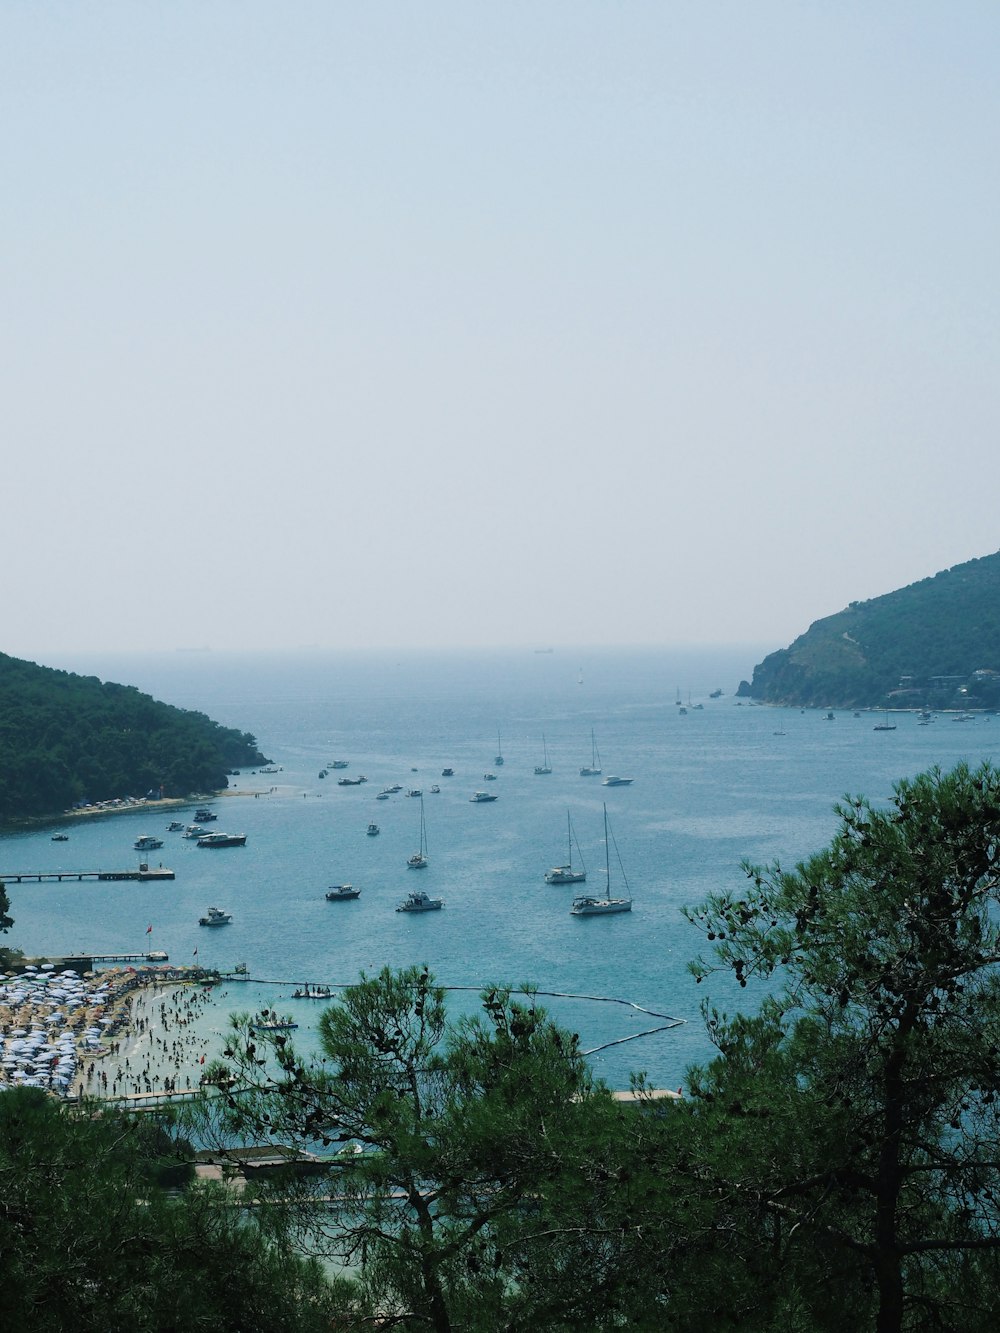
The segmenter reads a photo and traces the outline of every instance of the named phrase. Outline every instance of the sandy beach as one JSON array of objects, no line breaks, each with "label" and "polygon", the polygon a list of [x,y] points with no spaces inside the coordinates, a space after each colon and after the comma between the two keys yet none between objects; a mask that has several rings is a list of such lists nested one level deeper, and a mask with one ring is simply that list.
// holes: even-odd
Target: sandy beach
[{"label": "sandy beach", "polygon": [[221,1017],[212,1004],[211,988],[202,985],[203,974],[192,968],[189,977],[178,978],[178,969],[115,967],[81,974],[46,963],[0,975],[0,1087],[37,1086],[65,1098],[88,1096],[113,1098],[185,1091],[197,1086],[203,1066],[216,1053]]}]

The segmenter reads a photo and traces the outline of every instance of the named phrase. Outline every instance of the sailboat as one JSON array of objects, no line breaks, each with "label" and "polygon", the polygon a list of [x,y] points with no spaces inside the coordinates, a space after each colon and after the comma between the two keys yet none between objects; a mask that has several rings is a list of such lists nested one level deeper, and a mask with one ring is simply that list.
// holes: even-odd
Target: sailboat
[{"label": "sailboat", "polygon": [[503,766],[504,762],[504,758],[502,754],[500,739],[500,734],[498,729],[498,741],[497,754],[494,760],[494,766]]},{"label": "sailboat", "polygon": [[567,810],[567,825],[568,859],[565,865],[555,866],[546,873],[544,877],[545,882],[549,884],[566,884],[584,882],[586,878],[586,871],[582,864],[582,855],[577,843],[577,850],[581,865],[581,869],[574,869],[572,863],[572,847],[574,839],[570,815]]},{"label": "sailboat", "polygon": [[876,724],[873,729],[876,731],[890,731],[896,729],[896,725],[889,723],[888,709],[886,710],[884,716],[884,722],[880,724]]},{"label": "sailboat", "polygon": [[570,909],[572,915],[605,915],[628,912],[632,910],[632,898],[616,844],[616,853],[627,897],[611,897],[610,892],[611,883],[610,872],[610,844],[614,836],[609,832],[606,803],[604,813],[607,887],[605,897],[586,895],[575,898]]},{"label": "sailboat", "polygon": [[427,850],[423,797],[421,795],[420,800],[420,848],[418,852],[408,858],[407,863],[407,868],[424,868],[428,865]]},{"label": "sailboat", "polygon": [[534,766],[534,773],[537,775],[546,775],[551,774],[552,770],[548,763],[546,743],[544,733],[543,736],[543,764]]},{"label": "sailboat", "polygon": [[596,742],[593,729],[592,730],[592,755],[591,764],[582,766],[579,771],[580,776],[596,776],[600,775],[602,771],[599,753],[596,746]]}]

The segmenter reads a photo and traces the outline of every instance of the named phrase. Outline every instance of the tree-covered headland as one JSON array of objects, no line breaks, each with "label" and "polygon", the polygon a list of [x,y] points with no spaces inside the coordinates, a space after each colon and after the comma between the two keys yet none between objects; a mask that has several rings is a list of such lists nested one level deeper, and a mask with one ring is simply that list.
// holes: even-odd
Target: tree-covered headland
[{"label": "tree-covered headland", "polygon": [[170,797],[224,789],[230,769],[266,763],[253,735],[219,725],[203,714],[162,703],[132,687],[49,668],[0,654],[0,822],[60,813],[81,802],[93,803],[152,792]]},{"label": "tree-covered headland", "polygon": [[752,682],[742,682],[738,693],[767,703],[827,707],[1000,708],[1000,557],[999,553],[961,564],[889,594],[863,602],[853,602],[844,610],[815,622],[788,647],[770,655],[754,669]]},{"label": "tree-covered headland", "polygon": [[[900,782],[886,804],[845,797],[831,845],[793,868],[745,865],[741,882],[685,912],[706,950],[692,965],[692,987],[719,969],[767,997],[741,1014],[702,1009],[715,1055],[689,1073],[682,1099],[656,1098],[637,1076],[631,1104],[618,1100],[592,1075],[575,1036],[554,1024],[529,988],[487,987],[478,1016],[448,1021],[444,992],[426,968],[385,969],[350,986],[320,1019],[321,1052],[306,1058],[284,1032],[262,1029],[259,1016],[235,1015],[224,1057],[208,1070],[211,1093],[197,1110],[199,1136],[232,1146],[274,1142],[312,1155],[310,1165],[248,1178],[238,1195],[195,1190],[172,1201],[153,1195],[149,1158],[181,1153],[174,1139],[129,1143],[115,1119],[67,1108],[0,1099],[0,1302],[43,1313],[26,1328],[106,1327],[169,1328],[257,1328],[271,1300],[286,1319],[273,1328],[569,1333],[576,1330],[757,1330],[766,1333],[992,1331],[1000,1299],[1000,771],[962,766]],[[306,1251],[328,1260],[341,1275],[334,1287],[291,1259]],[[189,1306],[203,1300],[212,1325],[196,1322]],[[223,1286],[244,1302],[227,1315]],[[137,1196],[157,1206],[135,1214],[127,1204]]]}]

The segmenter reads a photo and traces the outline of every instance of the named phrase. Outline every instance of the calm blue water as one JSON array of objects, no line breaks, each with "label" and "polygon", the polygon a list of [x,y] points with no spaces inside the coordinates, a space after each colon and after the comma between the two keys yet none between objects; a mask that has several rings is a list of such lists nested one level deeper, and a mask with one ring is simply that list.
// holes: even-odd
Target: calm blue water
[{"label": "calm blue water", "polygon": [[[239,657],[204,654],[62,661],[53,665],[135,685],[158,698],[252,732],[282,772],[271,776],[240,774],[233,795],[217,800],[218,829],[248,833],[246,848],[210,852],[164,830],[171,815],[141,813],[75,823],[68,843],[52,843],[49,830],[0,837],[0,872],[132,865],[135,836],[148,832],[164,837],[165,847],[151,857],[176,870],[176,882],[159,886],[111,883],[9,886],[15,925],[8,941],[30,953],[166,950],[173,959],[228,967],[245,960],[252,975],[284,985],[229,987],[225,1001],[240,1009],[275,1003],[306,1024],[316,1007],[289,998],[295,983],[350,983],[360,970],[427,962],[442,984],[477,988],[486,982],[534,983],[543,990],[616,997],[688,1020],[685,1026],[597,1053],[593,1066],[612,1086],[626,1086],[630,1070],[645,1069],[656,1086],[678,1086],[687,1065],[710,1054],[698,1011],[704,994],[685,971],[701,940],[679,913],[713,890],[740,885],[739,860],[793,862],[826,845],[836,825],[832,805],[847,792],[885,799],[894,781],[934,765],[994,758],[1000,718],[957,723],[944,716],[921,728],[915,716],[900,715],[896,732],[873,732],[877,716],[739,706],[733,693],[766,650],[655,651]],[[604,800],[633,894],[633,913],[599,920],[570,917],[573,888],[544,885],[544,870],[565,859],[568,808],[593,888],[602,890]],[[658,1019],[619,1006],[552,1000],[548,1006],[590,1049],[657,1025]],[[395,782],[423,789],[431,867],[416,873],[404,865],[419,839],[419,802],[399,794],[379,803],[377,792]],[[589,759],[593,727],[605,772],[634,777],[633,786],[610,789],[577,773]],[[444,912],[413,916],[392,910],[416,886],[447,900]],[[363,787],[342,788],[318,771],[337,757],[370,779]],[[498,731],[505,762],[488,788],[499,796],[494,804],[469,804],[497,752]],[[196,923],[210,904],[233,912],[232,926],[209,932]],[[362,886],[358,902],[329,904],[323,892],[339,880]],[[552,775],[534,776],[545,737]],[[454,997],[456,1012],[474,1004],[474,993]],[[720,983],[711,992],[724,1005],[733,998]],[[370,819],[381,825],[379,838],[365,836]]]}]

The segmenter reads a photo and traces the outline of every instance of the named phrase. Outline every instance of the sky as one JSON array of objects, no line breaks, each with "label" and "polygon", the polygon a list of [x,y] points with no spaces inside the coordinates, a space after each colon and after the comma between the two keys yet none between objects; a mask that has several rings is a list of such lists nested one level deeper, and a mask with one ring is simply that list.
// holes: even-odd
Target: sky
[{"label": "sky", "polygon": [[998,410],[1000,7],[992,3],[591,0],[186,1],[0,2],[0,429],[2,436],[0,651],[58,666],[60,652],[752,643],[783,647],[816,619],[1000,548]]}]

